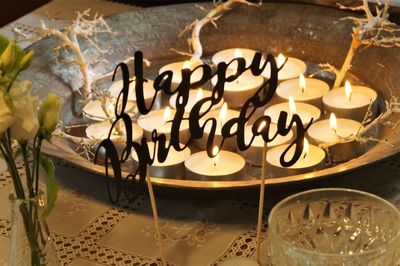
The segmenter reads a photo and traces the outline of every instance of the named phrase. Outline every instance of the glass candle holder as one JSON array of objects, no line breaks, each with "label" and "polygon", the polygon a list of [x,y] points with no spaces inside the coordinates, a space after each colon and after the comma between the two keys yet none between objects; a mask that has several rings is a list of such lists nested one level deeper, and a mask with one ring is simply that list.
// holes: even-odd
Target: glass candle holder
[{"label": "glass candle holder", "polygon": [[385,200],[371,194],[356,190],[332,188],[311,190],[290,196],[277,204],[270,213],[268,222],[269,226],[270,250],[272,264],[281,266],[292,265],[302,265],[315,266],[320,265],[387,266],[397,265],[400,261],[400,213],[394,206]]}]

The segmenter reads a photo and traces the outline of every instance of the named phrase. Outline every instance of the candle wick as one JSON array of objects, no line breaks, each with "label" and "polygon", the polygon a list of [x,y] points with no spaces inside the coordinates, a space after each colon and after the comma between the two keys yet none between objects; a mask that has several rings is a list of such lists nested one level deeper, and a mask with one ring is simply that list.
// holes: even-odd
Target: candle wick
[{"label": "candle wick", "polygon": [[349,96],[349,100],[351,103],[352,97],[352,93],[350,93]]},{"label": "candle wick", "polygon": [[216,162],[214,161],[213,165],[214,163],[214,167],[216,167]]},{"label": "candle wick", "polygon": [[305,153],[303,157],[304,160],[307,156],[307,153]]}]

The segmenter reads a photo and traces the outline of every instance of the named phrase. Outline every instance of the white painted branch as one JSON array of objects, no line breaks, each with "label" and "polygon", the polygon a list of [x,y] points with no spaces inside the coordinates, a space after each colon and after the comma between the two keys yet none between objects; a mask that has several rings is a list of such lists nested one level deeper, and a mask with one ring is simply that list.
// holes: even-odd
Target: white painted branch
[{"label": "white painted branch", "polygon": [[[381,125],[385,125],[393,114],[400,114],[400,104],[397,98],[392,96],[391,100],[386,102],[386,111],[382,113],[368,124],[366,125],[362,124],[357,134],[344,137],[340,136],[337,140],[333,141],[334,142],[320,144],[319,146],[325,150],[334,145],[351,141],[356,141],[362,143],[375,142],[379,142],[387,144],[392,146],[392,144],[384,140],[377,139],[372,137],[367,137],[367,135],[371,130],[377,126]],[[365,117],[369,117],[369,112],[371,112],[371,108],[372,102],[369,108]]]},{"label": "white painted branch", "polygon": [[202,45],[200,39],[200,33],[202,28],[209,23],[212,23],[216,28],[216,22],[222,15],[225,11],[229,10],[232,5],[236,3],[241,4],[245,4],[251,6],[260,6],[260,4],[256,4],[246,0],[229,0],[225,2],[217,5],[211,10],[207,14],[203,19],[197,20],[186,26],[184,30],[179,34],[181,35],[188,30],[192,28],[193,29],[190,41],[193,53],[191,59],[193,61],[197,61],[201,60],[202,55],[203,51]]},{"label": "white painted branch", "polygon": [[351,63],[355,54],[357,50],[360,46],[361,44],[359,39],[360,37],[357,29],[354,30],[352,37],[352,41],[344,62],[340,70],[336,72],[336,79],[334,84],[334,88],[335,88],[339,87],[342,83],[342,82],[345,77],[347,72],[351,67]]}]

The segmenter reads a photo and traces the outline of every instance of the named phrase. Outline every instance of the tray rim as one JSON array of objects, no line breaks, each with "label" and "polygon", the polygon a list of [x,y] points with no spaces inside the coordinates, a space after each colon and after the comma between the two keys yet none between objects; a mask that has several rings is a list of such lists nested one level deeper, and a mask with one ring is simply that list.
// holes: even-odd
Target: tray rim
[{"label": "tray rim", "polygon": [[[298,183],[329,178],[342,173],[354,172],[354,171],[367,166],[375,164],[380,161],[399,153],[400,153],[400,145],[389,147],[375,156],[371,157],[369,161],[365,160],[358,164],[351,164],[353,160],[325,169],[310,173],[276,178],[267,178],[265,182],[265,186],[275,186]],[[152,183],[157,186],[177,188],[199,189],[210,190],[240,189],[249,188],[254,188],[260,185],[260,180],[256,179],[237,181],[208,181],[188,180],[165,178],[151,177]],[[68,144],[54,136],[51,143],[47,142],[43,143],[42,151],[46,154],[70,165],[91,173],[104,176],[104,165],[97,165],[93,163],[74,152]],[[316,6],[322,8],[327,8],[338,9],[329,4],[317,3],[313,0],[304,0],[300,2],[291,0],[285,0],[283,1],[272,1],[273,3],[307,5]],[[176,3],[165,6],[157,6],[115,14],[105,17],[107,19],[113,18],[125,13],[135,13],[148,12],[149,9],[162,8],[169,6],[186,6],[193,5],[193,3]],[[125,176],[130,173],[124,171],[121,173]],[[60,147],[64,153],[60,153]],[[33,43],[26,49],[35,44]],[[351,167],[348,167],[350,163]]]}]

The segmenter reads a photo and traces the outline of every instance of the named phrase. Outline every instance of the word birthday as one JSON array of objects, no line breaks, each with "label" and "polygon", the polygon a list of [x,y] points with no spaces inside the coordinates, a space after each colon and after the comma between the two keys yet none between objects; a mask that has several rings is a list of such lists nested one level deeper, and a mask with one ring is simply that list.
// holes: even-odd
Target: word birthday
[{"label": "word birthday", "polygon": [[[125,111],[128,100],[129,86],[131,82],[128,66],[124,63],[120,63],[115,69],[113,77],[113,82],[117,73],[121,72],[123,81],[123,87],[117,98],[117,103],[115,109],[115,120],[112,124],[107,139],[102,140],[96,152],[95,163],[100,148],[105,149],[105,171],[108,187],[108,192],[112,202],[118,202],[123,188],[123,181],[135,183],[131,187],[135,192],[140,191],[146,178],[148,165],[152,165],[156,158],[160,163],[166,160],[169,150],[172,146],[176,151],[182,151],[195,140],[202,138],[206,125],[211,124],[211,129],[208,135],[206,151],[209,157],[213,157],[214,139],[218,120],[212,117],[207,119],[203,125],[199,123],[200,119],[206,115],[209,111],[223,99],[225,83],[237,80],[244,71],[251,71],[252,75],[259,76],[269,64],[270,70],[270,78],[266,80],[256,93],[244,102],[238,117],[227,120],[221,128],[222,141],[217,145],[221,147],[227,138],[236,137],[238,150],[244,151],[249,148],[255,137],[261,136],[266,143],[273,141],[279,135],[286,136],[294,128],[296,132],[296,137],[281,155],[280,162],[283,167],[290,167],[302,156],[305,133],[312,122],[312,118],[306,127],[296,113],[289,116],[287,112],[281,111],[278,120],[276,133],[271,137],[269,133],[271,118],[266,115],[256,118],[252,128],[252,137],[249,144],[245,142],[245,126],[258,108],[265,106],[272,98],[276,91],[278,83],[278,73],[283,65],[278,68],[274,57],[270,55],[265,57],[260,53],[255,53],[250,65],[246,66],[245,58],[235,58],[228,63],[222,62],[218,64],[215,72],[210,65],[202,64],[191,70],[186,68],[182,69],[182,79],[178,86],[172,89],[173,72],[168,70],[158,75],[154,81],[154,88],[155,92],[150,106],[145,105],[143,85],[147,81],[144,77],[142,52],[136,51],[134,59],[134,73],[136,101],[138,109],[141,114],[148,114],[152,108],[158,93],[162,92],[169,96],[176,94],[176,111],[172,120],[168,121],[171,125],[170,139],[168,142],[165,134],[158,134],[156,128],[151,135],[151,140],[154,144],[153,149],[149,150],[148,141],[144,136],[139,142],[132,141],[132,123],[131,118]],[[218,80],[213,87],[211,95],[200,100],[194,105],[188,117],[185,108],[188,102],[190,89],[200,87],[215,76]],[[126,136],[126,145],[120,157],[111,138],[112,133],[117,124],[123,122]],[[126,177],[122,176],[121,164],[127,161],[133,148],[138,156],[138,167]],[[181,142],[179,132],[183,120],[188,120],[190,136],[186,143]],[[110,164],[112,169],[116,184],[115,195],[112,195],[108,176]],[[202,78],[193,83],[191,76],[196,71],[202,71]],[[227,69],[237,65],[235,74],[228,74]],[[295,152],[289,156],[285,156],[294,144]],[[136,185],[137,176],[140,184]]]}]

